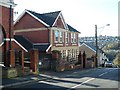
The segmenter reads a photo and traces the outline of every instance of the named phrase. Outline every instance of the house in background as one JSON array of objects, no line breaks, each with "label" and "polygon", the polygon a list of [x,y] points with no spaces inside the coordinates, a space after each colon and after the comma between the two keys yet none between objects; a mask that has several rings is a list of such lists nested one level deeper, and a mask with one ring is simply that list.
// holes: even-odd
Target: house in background
[{"label": "house in background", "polygon": [[68,61],[72,62],[73,61],[77,61],[78,59],[79,50],[78,41],[78,36],[80,32],[75,29],[66,23],[63,16],[61,11],[59,11],[47,13],[42,14],[34,12],[35,11],[25,10],[17,19],[14,24],[14,28],[15,30],[14,34],[17,41],[28,51],[34,48],[38,49],[40,53],[50,53],[54,50],[57,50],[61,52],[62,54],[61,56]]},{"label": "house in background", "polygon": [[[95,59],[96,55],[96,47],[91,43],[81,43],[81,45],[79,47],[79,51],[84,52],[85,52],[87,61],[93,60],[93,56]],[[98,50],[98,66],[101,66],[103,63],[104,65],[104,63],[107,58],[103,51],[99,49]],[[91,61],[94,63],[95,63],[95,61]],[[86,66],[87,66],[87,65],[86,64]]]}]

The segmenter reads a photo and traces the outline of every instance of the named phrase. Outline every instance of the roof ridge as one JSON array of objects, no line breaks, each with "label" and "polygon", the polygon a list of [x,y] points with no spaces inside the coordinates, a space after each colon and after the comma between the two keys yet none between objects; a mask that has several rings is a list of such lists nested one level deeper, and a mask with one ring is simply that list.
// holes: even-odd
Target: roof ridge
[{"label": "roof ridge", "polygon": [[55,13],[59,12],[60,13],[62,11],[53,11],[44,13],[41,14],[46,14]]},{"label": "roof ridge", "polygon": [[38,13],[38,12],[26,9],[24,10],[26,10],[30,12],[31,12],[42,15],[45,14],[55,13],[59,12],[60,14],[61,10],[57,11],[53,11],[44,13]]}]

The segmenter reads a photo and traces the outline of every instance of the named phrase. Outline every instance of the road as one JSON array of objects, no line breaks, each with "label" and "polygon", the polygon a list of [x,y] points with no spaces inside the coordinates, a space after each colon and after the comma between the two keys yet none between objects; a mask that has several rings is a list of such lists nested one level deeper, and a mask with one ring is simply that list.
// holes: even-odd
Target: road
[{"label": "road", "polygon": [[[55,74],[53,78],[49,78],[49,76],[47,80],[41,81],[36,82],[25,85],[19,86],[16,88],[30,88],[28,89],[33,88],[31,89],[38,88],[42,88],[47,89],[45,88],[50,89],[50,88],[57,89],[55,88],[62,90],[60,89],[67,90],[75,90],[81,88],[88,88],[92,90],[96,88],[96,90],[100,89],[101,88],[108,88],[112,90],[115,88],[117,89],[115,90],[119,90],[117,88],[119,87],[119,83],[118,83],[120,79],[118,77],[120,76],[118,72],[119,72],[119,69],[115,68],[99,68],[101,69],[97,69],[90,71],[89,71],[85,73],[81,74],[81,71],[79,70],[77,70],[69,72],[65,73],[67,72],[57,73],[56,76]],[[42,74],[40,74],[44,76],[46,75]]]}]

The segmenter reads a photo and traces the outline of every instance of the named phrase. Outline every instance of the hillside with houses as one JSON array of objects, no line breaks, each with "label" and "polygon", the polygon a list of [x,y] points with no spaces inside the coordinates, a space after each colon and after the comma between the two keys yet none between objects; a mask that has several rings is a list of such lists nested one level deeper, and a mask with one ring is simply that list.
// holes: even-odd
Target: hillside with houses
[{"label": "hillside with houses", "polygon": [[[104,36],[100,35],[102,36],[98,36],[97,40],[98,38],[98,46],[102,51],[103,49],[103,51],[108,59],[111,61],[114,61],[112,62],[118,65],[119,65],[119,60],[120,62],[119,58],[118,60],[119,56],[120,42],[119,43],[120,37],[116,36]],[[92,43],[93,46],[96,47],[95,37],[79,37],[79,40],[80,44],[84,42],[87,43]]]}]

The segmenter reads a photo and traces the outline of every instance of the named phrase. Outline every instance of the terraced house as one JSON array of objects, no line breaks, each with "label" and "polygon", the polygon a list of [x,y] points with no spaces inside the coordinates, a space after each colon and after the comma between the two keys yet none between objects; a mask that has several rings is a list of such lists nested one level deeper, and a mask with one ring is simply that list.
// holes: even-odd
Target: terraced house
[{"label": "terraced house", "polygon": [[80,32],[75,29],[66,23],[63,16],[61,11],[52,12],[48,13],[42,13],[44,14],[37,13],[33,11],[27,10],[25,10],[17,19],[14,24],[14,26],[15,32],[14,32],[16,40],[23,45],[23,46],[26,50],[27,51],[32,50],[30,49],[34,48],[38,49],[40,53],[50,53],[54,50],[59,50],[62,54],[61,56],[67,60],[78,60],[79,49],[78,44],[78,36]]}]

